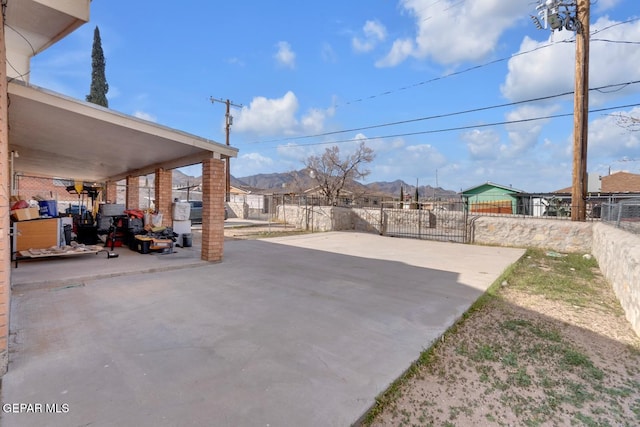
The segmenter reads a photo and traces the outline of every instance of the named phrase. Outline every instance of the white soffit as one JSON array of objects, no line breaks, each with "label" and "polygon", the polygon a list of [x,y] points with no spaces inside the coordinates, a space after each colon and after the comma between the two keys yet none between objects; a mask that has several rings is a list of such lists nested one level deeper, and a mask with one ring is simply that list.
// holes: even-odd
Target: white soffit
[{"label": "white soffit", "polygon": [[69,178],[80,180],[101,182],[121,179],[129,175],[143,175],[154,172],[157,168],[171,169],[199,163],[208,158],[219,158],[236,157],[238,152],[236,148],[107,109],[97,105],[75,99],[40,88],[13,81],[9,85],[9,149],[19,154],[14,161],[14,171],[27,175]]}]

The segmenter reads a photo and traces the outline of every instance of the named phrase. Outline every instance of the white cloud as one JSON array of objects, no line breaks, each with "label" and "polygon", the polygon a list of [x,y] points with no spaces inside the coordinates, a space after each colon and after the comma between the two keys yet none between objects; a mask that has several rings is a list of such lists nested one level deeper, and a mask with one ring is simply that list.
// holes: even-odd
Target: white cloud
[{"label": "white cloud", "polygon": [[484,131],[476,129],[464,133],[462,136],[463,141],[467,142],[467,146],[471,158],[475,160],[488,159],[492,159],[498,157],[500,146],[500,136],[494,130],[486,130]]},{"label": "white cloud", "polygon": [[149,113],[144,112],[138,110],[133,113],[133,116],[138,118],[141,119],[153,122],[157,122],[157,117]]},{"label": "white cloud", "polygon": [[231,159],[231,171],[234,176],[239,177],[248,176],[260,173],[274,172],[273,171],[274,160],[256,152],[246,153],[241,155],[236,159]]},{"label": "white cloud", "polygon": [[[508,64],[509,72],[501,89],[504,96],[513,101],[558,94],[573,91],[575,70],[575,43],[561,43],[562,41],[573,37],[573,33],[563,31],[554,33],[549,40],[556,43],[548,47],[549,41],[537,42],[525,36],[518,53],[525,53],[511,58]],[[640,39],[640,22],[627,23],[619,25],[605,17],[600,19],[591,26],[592,38],[590,45],[590,87],[598,87],[640,79],[640,51],[635,45],[602,41],[602,39],[627,41]],[[636,84],[624,90],[616,91],[612,88],[601,92],[590,92],[590,105],[597,105],[607,100],[640,90]]]},{"label": "white cloud", "polygon": [[331,44],[327,43],[323,43],[321,51],[321,56],[324,61],[329,63],[333,63],[337,62],[338,58],[338,57],[336,53]]},{"label": "white cloud", "polygon": [[231,57],[226,60],[227,63],[231,65],[236,65],[240,67],[244,67],[245,65],[244,61],[243,61],[239,58],[235,57]]},{"label": "white cloud", "polygon": [[285,134],[290,135],[294,133],[298,125],[298,122],[295,116],[299,107],[298,101],[296,96],[293,92],[289,91],[282,98],[270,99],[263,97],[257,97],[253,99],[248,107],[246,106],[234,113],[234,131],[267,135]]},{"label": "white cloud", "polygon": [[589,155],[594,158],[599,157],[604,157],[610,160],[618,160],[626,157],[634,159],[640,158],[640,132],[630,130],[621,119],[621,117],[631,117],[640,119],[640,107],[636,107],[632,109],[633,110],[613,112],[595,119],[589,124],[588,149]]},{"label": "white cloud", "polygon": [[377,21],[368,20],[363,27],[363,37],[356,36],[352,38],[352,46],[355,51],[364,53],[372,51],[378,43],[385,40],[387,36],[387,32],[384,25]]},{"label": "white cloud", "polygon": [[265,97],[255,97],[249,105],[233,112],[234,119],[234,131],[257,134],[261,136],[278,135],[313,134],[324,132],[326,120],[335,115],[335,107],[330,107],[325,109],[311,108],[301,117],[297,118],[299,103],[295,94],[289,90],[282,98],[269,99]]},{"label": "white cloud", "polygon": [[[501,146],[502,155],[508,158],[519,157],[532,149],[537,144],[544,125],[551,119],[542,119],[544,120],[527,121],[509,124],[505,126],[507,130],[510,144]],[[526,105],[507,113],[506,118],[507,121],[520,121],[540,117],[545,117],[551,115],[559,109],[559,105],[543,106]]]},{"label": "white cloud", "polygon": [[309,110],[305,116],[303,116],[300,122],[302,127],[301,131],[304,133],[318,133],[322,132],[325,126],[325,122],[328,117],[332,117],[335,113],[335,108],[331,107],[327,109],[320,109],[314,108]]},{"label": "white cloud", "polygon": [[279,65],[292,69],[295,68],[295,62],[296,54],[292,51],[291,46],[288,42],[284,41],[280,41],[277,45],[278,50],[274,57]]},{"label": "white cloud", "polygon": [[455,0],[443,0],[435,2],[431,0],[401,0],[401,6],[414,17],[417,25],[417,33],[412,39],[404,38],[395,41],[391,50],[386,57],[376,64],[381,67],[397,65],[410,57],[421,59],[431,58],[437,62],[444,64],[454,64],[466,61],[473,61],[481,59],[492,53],[504,31],[516,25],[519,17],[527,17],[533,8],[529,0],[514,0],[507,2],[496,0],[488,0],[469,2],[462,2]]}]

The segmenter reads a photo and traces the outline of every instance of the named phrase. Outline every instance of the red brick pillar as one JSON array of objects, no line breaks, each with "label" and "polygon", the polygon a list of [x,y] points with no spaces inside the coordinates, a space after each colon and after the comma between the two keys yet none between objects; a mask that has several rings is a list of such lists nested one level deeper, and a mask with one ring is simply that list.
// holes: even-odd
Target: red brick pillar
[{"label": "red brick pillar", "polygon": [[172,213],[173,194],[172,187],[172,171],[160,168],[155,171],[155,210],[163,215],[162,226],[172,226],[172,221],[171,215]]},{"label": "red brick pillar", "polygon": [[221,261],[223,257],[224,231],[224,206],[225,190],[226,186],[225,181],[225,165],[223,161],[218,159],[208,159],[203,162],[202,167],[203,202],[202,225],[202,247],[201,258],[206,261]]},{"label": "red brick pillar", "polygon": [[4,25],[0,25],[0,184],[0,232],[0,377],[4,375],[8,368],[8,345],[10,301],[10,282],[11,242],[9,234],[10,220],[10,195],[8,189],[10,188],[9,157],[8,116],[8,103],[6,69],[6,55],[4,31]]},{"label": "red brick pillar", "polygon": [[108,203],[117,203],[117,183],[115,182],[110,181],[106,183],[106,190],[105,201]]},{"label": "red brick pillar", "polygon": [[139,209],[140,193],[139,177],[135,176],[128,176],[126,180],[126,209]]}]

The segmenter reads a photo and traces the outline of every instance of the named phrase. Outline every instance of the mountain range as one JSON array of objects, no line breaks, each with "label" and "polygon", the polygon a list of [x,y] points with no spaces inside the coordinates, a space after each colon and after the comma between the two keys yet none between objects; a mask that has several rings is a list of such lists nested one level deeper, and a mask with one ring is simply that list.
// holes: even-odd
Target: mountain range
[{"label": "mountain range", "polygon": [[[259,174],[237,178],[231,175],[231,185],[237,188],[248,190],[254,193],[259,192],[299,192],[313,187],[317,184],[309,175],[306,170],[301,170],[283,173]],[[415,193],[416,186],[407,183],[401,180],[396,180],[392,182],[374,182],[366,184],[353,181],[350,185],[359,192],[374,194],[382,194],[394,197],[400,197],[401,187],[406,197],[412,197]],[[173,181],[174,187],[183,187],[181,188],[200,186],[202,178],[187,175],[178,170],[173,170]],[[457,196],[457,192],[439,187],[435,188],[429,185],[418,187],[420,197],[441,197],[448,198]]]},{"label": "mountain range", "polygon": [[[317,185],[314,179],[310,177],[306,170],[283,173],[259,174],[239,178],[231,177],[231,186],[248,189],[254,192],[268,190],[275,192],[292,191],[296,192],[315,187]],[[360,192],[366,192],[372,194],[383,194],[394,197],[399,197],[402,188],[405,195],[412,197],[415,193],[416,186],[408,184],[401,180],[396,180],[392,182],[374,182],[365,184],[353,181],[349,184]],[[444,189],[440,187],[435,188],[429,185],[418,187],[420,197],[444,197],[448,198],[457,196],[457,192]]]}]

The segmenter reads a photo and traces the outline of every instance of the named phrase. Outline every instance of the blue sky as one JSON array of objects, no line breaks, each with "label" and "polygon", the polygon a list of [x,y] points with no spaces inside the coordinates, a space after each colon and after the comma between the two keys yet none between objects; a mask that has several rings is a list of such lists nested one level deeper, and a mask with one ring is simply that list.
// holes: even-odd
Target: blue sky
[{"label": "blue sky", "polygon": [[[365,182],[402,180],[456,191],[489,181],[531,192],[551,191],[571,185],[573,117],[569,116],[511,124],[492,124],[573,113],[573,96],[554,97],[573,90],[575,51],[573,33],[536,29],[529,16],[537,14],[535,0],[372,0],[364,2],[325,0],[321,2],[279,1],[154,1],[94,0],[91,5],[91,21],[32,60],[30,83],[81,99],[89,92],[93,31],[96,25],[100,28],[110,89],[108,96],[111,109],[224,143],[224,104],[210,102],[210,97],[228,99],[242,108],[232,108],[231,144],[241,150],[230,166],[235,177],[302,169],[304,159],[335,144],[346,154],[362,140],[377,153]],[[590,93],[590,109],[608,109],[589,114],[588,172],[602,175],[618,169],[640,174],[640,131],[629,130],[621,117],[640,117],[640,85],[640,61],[640,3],[636,0],[597,0],[591,10],[590,88],[603,88]],[[198,176],[200,168],[187,168],[186,172]],[[552,97],[541,101],[521,102],[543,97]]]}]

